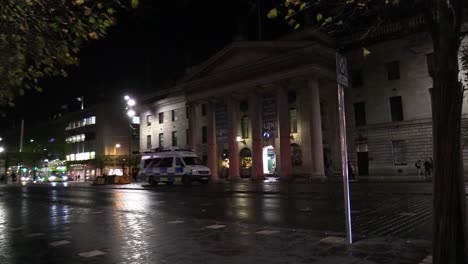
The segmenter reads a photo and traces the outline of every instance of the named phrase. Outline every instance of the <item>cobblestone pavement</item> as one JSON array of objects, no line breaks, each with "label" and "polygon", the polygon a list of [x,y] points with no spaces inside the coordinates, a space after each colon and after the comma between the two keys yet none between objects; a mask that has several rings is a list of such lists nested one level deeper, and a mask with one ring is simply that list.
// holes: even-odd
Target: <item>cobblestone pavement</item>
[{"label": "cobblestone pavement", "polygon": [[180,186],[149,187],[139,184],[116,186],[90,186],[82,184],[71,184],[67,187],[46,185],[0,186],[0,263],[336,263],[420,263],[430,252],[430,195],[402,193],[356,191],[353,196],[353,225],[356,243],[348,247],[344,242],[344,224],[342,203],[339,190],[332,186],[325,192],[323,185],[311,187],[306,191],[293,191],[292,187],[244,184],[238,186],[221,184],[205,186],[197,185],[187,188]]}]

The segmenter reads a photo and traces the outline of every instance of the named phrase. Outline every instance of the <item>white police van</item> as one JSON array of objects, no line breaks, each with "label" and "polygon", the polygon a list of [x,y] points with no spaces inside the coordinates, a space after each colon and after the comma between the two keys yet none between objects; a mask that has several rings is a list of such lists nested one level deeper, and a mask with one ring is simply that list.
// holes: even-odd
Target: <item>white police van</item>
[{"label": "white police van", "polygon": [[203,164],[199,158],[193,151],[186,149],[164,149],[155,152],[147,153],[143,153],[140,165],[139,180],[144,181],[148,181],[149,184],[156,185],[160,182],[163,182],[169,185],[177,182],[181,182],[185,185],[189,185],[194,181],[198,181],[203,184],[208,183],[211,177],[211,172],[209,168]]}]

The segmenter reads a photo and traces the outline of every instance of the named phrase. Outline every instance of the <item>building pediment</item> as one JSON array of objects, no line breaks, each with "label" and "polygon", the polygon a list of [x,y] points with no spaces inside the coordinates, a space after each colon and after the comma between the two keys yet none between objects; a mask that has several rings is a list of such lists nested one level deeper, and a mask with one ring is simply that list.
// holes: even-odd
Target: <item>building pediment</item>
[{"label": "building pediment", "polygon": [[259,42],[237,41],[227,46],[203,63],[190,69],[182,80],[182,82],[188,82],[229,71],[255,64],[287,53],[296,50],[301,49],[317,43],[314,42],[290,41],[269,41]]}]

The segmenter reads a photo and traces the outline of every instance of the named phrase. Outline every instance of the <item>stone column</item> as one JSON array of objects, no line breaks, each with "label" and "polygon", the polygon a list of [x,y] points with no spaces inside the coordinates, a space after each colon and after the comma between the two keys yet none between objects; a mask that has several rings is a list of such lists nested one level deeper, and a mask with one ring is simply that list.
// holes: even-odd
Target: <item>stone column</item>
[{"label": "stone column", "polygon": [[287,179],[292,177],[292,158],[290,142],[290,127],[289,114],[288,99],[287,95],[286,88],[282,87],[278,87],[276,93],[279,123],[280,162],[279,175],[282,178]]},{"label": "stone column", "polygon": [[311,176],[314,178],[322,178],[325,176],[324,165],[323,149],[322,132],[321,115],[320,110],[320,103],[319,84],[317,80],[308,80],[308,98],[310,103],[308,104],[310,137],[310,144],[312,160],[312,166]]},{"label": "stone column", "polygon": [[217,151],[216,132],[215,109],[215,102],[211,101],[206,104],[207,110],[207,134],[208,154],[207,152],[208,160],[208,166],[211,171],[211,181],[215,182],[219,181],[218,172],[218,162]]},{"label": "stone column", "polygon": [[189,113],[188,114],[189,118],[188,123],[189,121],[189,131],[190,135],[189,136],[189,140],[188,144],[190,149],[194,150],[197,154],[197,147],[200,142],[199,141],[199,131],[198,120],[196,110],[197,110],[195,102],[190,102],[188,105],[188,109]]},{"label": "stone column", "polygon": [[239,153],[238,143],[236,139],[238,135],[238,121],[237,114],[239,106],[237,102],[233,97],[229,97],[227,106],[228,122],[228,135],[229,157],[229,180],[236,180],[240,178],[240,174]]},{"label": "stone column", "polygon": [[249,94],[249,115],[251,124],[252,138],[252,156],[253,160],[252,167],[252,180],[260,180],[264,178],[263,171],[263,153],[262,130],[262,122],[261,118],[262,110],[261,103],[258,96],[254,91]]}]

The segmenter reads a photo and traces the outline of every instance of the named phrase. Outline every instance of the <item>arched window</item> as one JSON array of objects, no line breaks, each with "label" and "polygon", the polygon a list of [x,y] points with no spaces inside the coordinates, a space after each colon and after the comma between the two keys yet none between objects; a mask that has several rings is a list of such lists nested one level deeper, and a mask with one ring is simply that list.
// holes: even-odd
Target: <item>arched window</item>
[{"label": "arched window", "polygon": [[293,167],[298,167],[302,166],[302,152],[300,146],[297,144],[291,144],[291,153],[292,163]]}]

